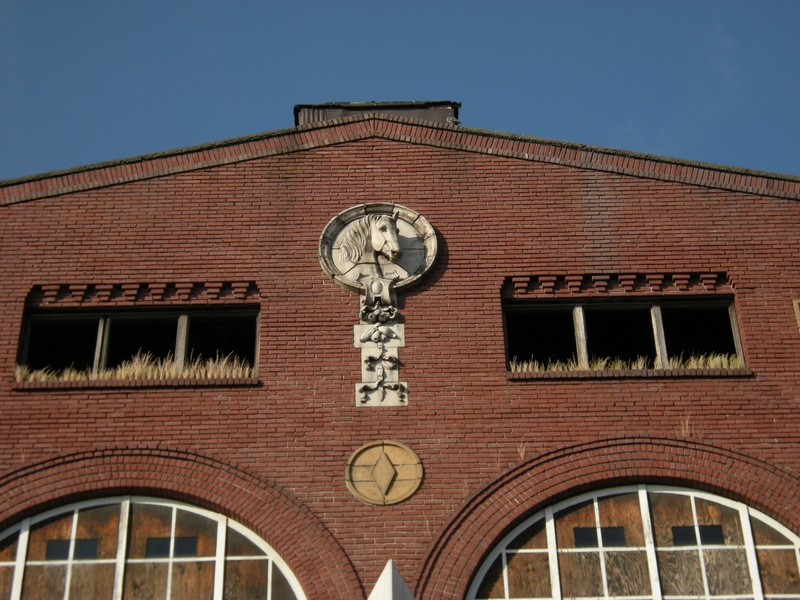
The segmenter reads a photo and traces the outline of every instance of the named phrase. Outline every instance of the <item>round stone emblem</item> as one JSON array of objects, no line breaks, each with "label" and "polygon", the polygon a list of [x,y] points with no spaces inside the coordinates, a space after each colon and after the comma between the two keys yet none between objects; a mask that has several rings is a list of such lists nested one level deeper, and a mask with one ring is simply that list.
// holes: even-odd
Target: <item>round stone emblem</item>
[{"label": "round stone emblem", "polygon": [[345,471],[345,480],[348,488],[357,499],[372,505],[389,505],[401,502],[411,496],[418,488],[422,481],[423,469],[420,459],[410,448],[397,442],[385,440],[368,443],[354,452],[348,461]]},{"label": "round stone emblem", "polygon": [[[398,205],[382,203],[355,206],[340,213],[327,224],[320,238],[319,257],[322,269],[340,285],[352,291],[362,293],[367,290],[367,286],[382,285],[389,281],[398,289],[411,285],[429,270],[435,259],[437,248],[435,231],[428,221],[417,212]],[[381,291],[369,289],[370,294],[380,295]]]}]

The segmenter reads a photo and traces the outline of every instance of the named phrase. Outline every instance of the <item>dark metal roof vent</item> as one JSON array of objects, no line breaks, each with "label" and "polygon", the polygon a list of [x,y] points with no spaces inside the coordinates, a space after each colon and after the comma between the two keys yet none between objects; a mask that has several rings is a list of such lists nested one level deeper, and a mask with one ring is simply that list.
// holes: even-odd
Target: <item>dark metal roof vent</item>
[{"label": "dark metal roof vent", "polygon": [[461,104],[457,102],[447,101],[410,101],[408,102],[366,102],[358,103],[352,102],[296,105],[294,109],[294,120],[296,126],[318,123],[359,114],[385,114],[441,123],[459,124],[458,115]]}]

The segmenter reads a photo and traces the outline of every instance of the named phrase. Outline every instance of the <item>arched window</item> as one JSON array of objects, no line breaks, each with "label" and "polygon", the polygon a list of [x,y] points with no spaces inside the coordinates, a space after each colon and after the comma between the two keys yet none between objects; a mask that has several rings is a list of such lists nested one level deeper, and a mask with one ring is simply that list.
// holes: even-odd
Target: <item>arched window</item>
[{"label": "arched window", "polygon": [[115,600],[161,599],[168,600],[241,600],[255,598],[270,600],[300,600],[305,598],[297,580],[277,554],[251,531],[219,514],[181,503],[141,497],[118,497],[83,502],[59,508],[26,520],[0,534],[0,598],[42,600],[78,600],[100,598]]},{"label": "arched window", "polygon": [[479,568],[468,593],[470,600],[563,598],[690,599],[800,598],[800,538],[765,515],[740,503],[709,494],[685,489],[640,485],[585,494],[548,508],[525,521],[504,538]]}]

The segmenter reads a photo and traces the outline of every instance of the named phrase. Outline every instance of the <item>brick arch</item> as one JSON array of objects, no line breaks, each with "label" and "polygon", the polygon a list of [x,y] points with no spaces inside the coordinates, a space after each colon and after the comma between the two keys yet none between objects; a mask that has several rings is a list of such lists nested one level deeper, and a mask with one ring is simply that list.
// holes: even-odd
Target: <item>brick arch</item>
[{"label": "brick arch", "polygon": [[333,536],[310,510],[278,485],[216,460],[192,453],[150,449],[117,448],[62,456],[17,470],[0,478],[0,530],[25,518],[57,506],[83,499],[124,494],[150,495],[182,501],[220,512],[247,526],[266,541],[283,559],[295,575],[309,598],[337,597],[354,598],[364,597],[363,588],[349,559]]},{"label": "brick arch", "polygon": [[643,438],[621,438],[568,447],[535,458],[513,469],[474,495],[445,527],[429,549],[417,579],[415,598],[461,598],[465,596],[472,577],[487,554],[512,527],[531,514],[561,500],[585,491],[633,483],[656,483],[678,485],[710,492],[740,501],[769,515],[796,532],[800,532],[800,478],[765,462],[746,455],[706,444],[667,439]]}]

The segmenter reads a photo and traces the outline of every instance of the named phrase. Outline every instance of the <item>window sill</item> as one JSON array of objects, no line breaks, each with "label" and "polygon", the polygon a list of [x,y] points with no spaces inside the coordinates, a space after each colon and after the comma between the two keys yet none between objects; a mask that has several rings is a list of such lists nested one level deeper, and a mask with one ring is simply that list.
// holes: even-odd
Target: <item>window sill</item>
[{"label": "window sill", "polygon": [[13,383],[12,389],[16,391],[61,390],[106,389],[155,388],[213,387],[255,387],[261,385],[258,377],[244,377],[242,378],[195,379],[184,378],[176,379],[111,380],[75,381],[52,381],[42,382],[34,381]]},{"label": "window sill", "polygon": [[512,381],[537,380],[611,379],[691,378],[747,378],[756,375],[751,369],[745,368],[735,369],[657,369],[635,370],[614,370],[594,371],[590,370],[570,371],[514,372],[507,372],[508,379]]}]

